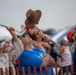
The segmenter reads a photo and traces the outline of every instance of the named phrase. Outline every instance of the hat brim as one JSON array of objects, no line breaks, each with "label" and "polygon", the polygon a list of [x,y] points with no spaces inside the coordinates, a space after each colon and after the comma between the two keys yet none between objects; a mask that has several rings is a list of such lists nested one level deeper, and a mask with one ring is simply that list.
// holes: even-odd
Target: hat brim
[{"label": "hat brim", "polygon": [[30,25],[30,26],[37,23],[37,21],[38,23],[41,17],[41,11],[39,10],[34,11],[37,13],[37,16],[34,22],[33,23],[29,23],[31,22],[27,19],[29,18],[26,18],[25,23],[25,25]]}]

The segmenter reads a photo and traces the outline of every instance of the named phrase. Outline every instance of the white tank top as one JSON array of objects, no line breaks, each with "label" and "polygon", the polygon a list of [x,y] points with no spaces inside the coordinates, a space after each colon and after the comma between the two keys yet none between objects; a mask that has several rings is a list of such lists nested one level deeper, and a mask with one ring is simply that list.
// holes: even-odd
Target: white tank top
[{"label": "white tank top", "polygon": [[61,58],[58,57],[58,61],[59,65],[63,67],[72,65],[72,58],[70,49],[67,45],[67,47],[65,47],[65,49],[63,53],[60,55],[63,57],[64,61],[61,61]]}]

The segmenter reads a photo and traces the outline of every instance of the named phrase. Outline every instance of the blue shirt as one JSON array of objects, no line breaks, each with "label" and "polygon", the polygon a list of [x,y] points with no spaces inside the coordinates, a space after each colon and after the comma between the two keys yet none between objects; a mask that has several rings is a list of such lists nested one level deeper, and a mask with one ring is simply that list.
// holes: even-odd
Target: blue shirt
[{"label": "blue shirt", "polygon": [[34,51],[38,53],[38,54],[43,53],[41,54],[46,54],[46,52],[44,50],[34,47],[33,50]]},{"label": "blue shirt", "polygon": [[[35,66],[37,70],[37,74],[40,74],[40,69],[39,69],[43,61],[43,59],[40,55],[40,53],[41,53],[45,54],[46,52],[39,50],[41,49],[35,48],[31,51],[27,50],[24,50],[19,57],[18,61],[19,59],[19,66],[21,74],[22,72],[22,68],[24,65],[25,69],[25,73],[28,74],[28,72],[27,67],[30,66],[31,68],[31,74],[35,74],[34,73],[33,67]],[[50,68],[48,66],[48,73],[51,74],[52,73]],[[45,74],[45,70],[43,69],[42,73]]]}]

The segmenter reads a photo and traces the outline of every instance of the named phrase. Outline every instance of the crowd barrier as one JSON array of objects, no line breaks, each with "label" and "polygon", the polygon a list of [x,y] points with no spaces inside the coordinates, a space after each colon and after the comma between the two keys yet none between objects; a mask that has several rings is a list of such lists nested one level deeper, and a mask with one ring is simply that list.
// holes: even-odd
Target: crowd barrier
[{"label": "crowd barrier", "polygon": [[[58,75],[58,71],[60,70],[60,75],[63,75],[63,71],[62,67],[58,67],[57,66],[53,67],[49,67],[52,68],[53,72],[54,70],[54,75]],[[9,67],[9,74],[7,72],[7,68],[5,68],[5,74],[7,75],[14,75],[13,68],[11,67]],[[16,75],[20,75],[19,67],[17,66],[15,67]],[[74,75],[74,68],[75,67],[71,66],[72,73],[70,74],[73,75]],[[25,70],[24,72],[24,67],[22,67],[22,72],[23,74],[21,75],[26,75]],[[69,75],[68,72],[68,67],[66,65],[66,74],[64,75]],[[3,75],[3,70],[4,69],[0,68],[0,75]],[[37,75],[36,67],[34,67],[34,75]],[[28,67],[28,75],[31,75],[30,71],[30,67]],[[40,67],[40,75],[43,75],[42,72],[42,67]],[[45,75],[49,75],[47,70],[47,66],[45,69],[46,74]]]}]

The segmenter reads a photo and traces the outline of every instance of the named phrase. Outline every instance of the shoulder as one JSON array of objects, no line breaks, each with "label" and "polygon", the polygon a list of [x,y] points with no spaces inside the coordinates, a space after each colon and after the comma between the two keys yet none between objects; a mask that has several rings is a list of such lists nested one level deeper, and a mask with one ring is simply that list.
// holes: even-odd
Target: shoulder
[{"label": "shoulder", "polygon": [[65,50],[65,46],[62,46],[60,50],[63,51]]}]

